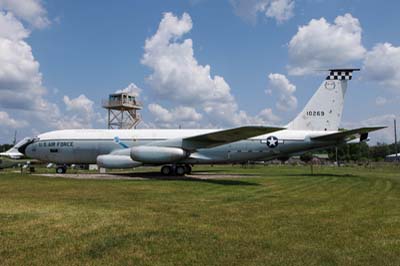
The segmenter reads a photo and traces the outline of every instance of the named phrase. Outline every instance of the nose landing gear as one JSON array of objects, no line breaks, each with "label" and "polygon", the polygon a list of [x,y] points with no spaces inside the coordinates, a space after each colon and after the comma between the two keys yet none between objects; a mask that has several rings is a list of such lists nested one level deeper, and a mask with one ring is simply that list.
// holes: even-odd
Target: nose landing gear
[{"label": "nose landing gear", "polygon": [[56,171],[57,174],[65,174],[67,171],[67,167],[65,166],[57,166]]}]

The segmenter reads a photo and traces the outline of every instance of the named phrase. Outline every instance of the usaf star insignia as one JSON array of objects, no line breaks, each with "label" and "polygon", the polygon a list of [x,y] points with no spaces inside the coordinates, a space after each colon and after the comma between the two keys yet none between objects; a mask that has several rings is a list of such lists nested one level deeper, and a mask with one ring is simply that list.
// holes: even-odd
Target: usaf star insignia
[{"label": "usaf star insignia", "polygon": [[274,136],[271,136],[266,139],[267,141],[267,143],[266,143],[269,148],[274,148],[278,146],[278,138]]}]

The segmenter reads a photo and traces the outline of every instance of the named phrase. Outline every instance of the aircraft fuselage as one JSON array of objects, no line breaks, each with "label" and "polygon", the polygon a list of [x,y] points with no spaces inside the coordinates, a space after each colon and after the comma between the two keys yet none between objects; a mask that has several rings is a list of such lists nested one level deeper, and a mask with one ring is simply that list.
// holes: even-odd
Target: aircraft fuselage
[{"label": "aircraft fuselage", "polygon": [[[167,130],[138,130],[70,130],[54,131],[40,135],[33,143],[27,146],[26,151],[27,156],[38,159],[45,162],[51,162],[59,164],[92,164],[96,163],[96,158],[100,155],[109,154],[116,151],[120,154],[129,156],[130,148],[135,146],[148,145],[153,142],[178,139],[197,135],[210,133],[219,130]],[[334,133],[325,131],[305,131],[284,130],[272,133],[211,148],[201,149],[196,150],[188,157],[177,162],[182,163],[206,164],[213,163],[232,163],[259,160],[266,160],[285,156],[299,152],[331,146],[335,144],[334,142],[322,142],[310,141],[311,137]]]}]

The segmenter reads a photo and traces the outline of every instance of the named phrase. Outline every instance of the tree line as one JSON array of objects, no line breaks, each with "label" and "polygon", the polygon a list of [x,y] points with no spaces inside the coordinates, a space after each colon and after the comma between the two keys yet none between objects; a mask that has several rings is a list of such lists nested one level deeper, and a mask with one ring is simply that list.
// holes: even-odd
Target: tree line
[{"label": "tree line", "polygon": [[12,148],[14,146],[11,144],[0,144],[0,152],[4,152]]},{"label": "tree line", "polygon": [[[365,142],[357,144],[348,144],[342,145],[338,147],[338,159],[344,161],[363,161],[368,160],[379,161],[383,161],[387,155],[394,154],[400,150],[397,144],[397,151],[394,143],[390,144],[382,143],[378,143],[374,146],[370,146]],[[330,158],[335,155],[335,149],[330,148],[328,153]]]},{"label": "tree line", "polygon": [[[336,160],[343,162],[356,162],[379,161],[383,161],[387,155],[394,154],[396,153],[396,145],[394,144],[378,143],[373,146],[369,146],[365,141],[360,143],[348,144],[343,144],[323,150],[317,152],[315,153],[322,154],[328,154],[328,156],[331,161],[337,161]],[[308,161],[311,160],[313,156],[312,153],[305,153],[299,158],[304,161]],[[399,152],[399,148],[397,144],[397,152]],[[337,148],[337,154],[335,153]]]}]

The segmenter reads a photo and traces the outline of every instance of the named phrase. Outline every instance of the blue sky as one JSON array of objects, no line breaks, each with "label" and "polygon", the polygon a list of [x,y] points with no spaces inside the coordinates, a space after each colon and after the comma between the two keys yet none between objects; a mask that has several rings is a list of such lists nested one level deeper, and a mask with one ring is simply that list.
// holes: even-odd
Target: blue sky
[{"label": "blue sky", "polygon": [[[101,99],[115,91],[127,88],[137,92],[144,105],[142,127],[230,127],[242,124],[286,124],[299,112],[320,84],[326,73],[314,71],[321,68],[351,66],[364,68],[349,85],[342,122],[345,127],[365,125],[391,125],[391,120],[399,114],[398,107],[400,99],[400,53],[398,1],[366,1],[282,0],[248,0],[217,1],[205,0],[179,1],[76,1],[2,0],[0,4],[1,13],[0,26],[0,97],[0,143],[10,142],[16,129],[20,138],[37,134],[49,130],[68,128],[105,128],[105,111],[100,108]],[[391,128],[373,136],[374,141],[392,141]],[[15,97],[22,100],[9,99]]]}]

